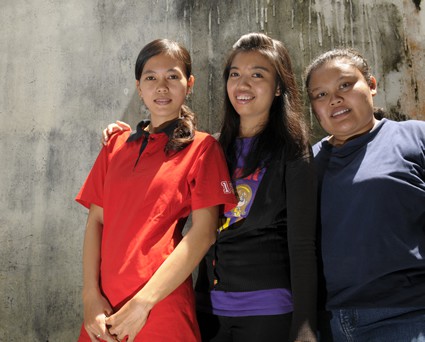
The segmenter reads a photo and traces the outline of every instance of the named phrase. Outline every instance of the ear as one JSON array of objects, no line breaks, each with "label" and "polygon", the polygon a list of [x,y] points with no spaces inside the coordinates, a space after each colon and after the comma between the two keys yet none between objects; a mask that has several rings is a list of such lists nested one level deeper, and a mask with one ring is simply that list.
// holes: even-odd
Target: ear
[{"label": "ear", "polygon": [[195,77],[192,75],[191,75],[188,80],[187,83],[188,88],[187,89],[187,94],[190,94],[195,82]]},{"label": "ear", "polygon": [[375,96],[377,93],[377,82],[374,76],[371,76],[370,78],[370,82],[369,86],[371,91],[372,96]]},{"label": "ear", "polygon": [[142,99],[143,99],[142,92],[140,86],[140,81],[138,80],[136,80],[136,88],[138,92],[139,97]]},{"label": "ear", "polygon": [[281,91],[280,86],[277,86],[275,93],[275,96],[280,96],[281,95]]}]

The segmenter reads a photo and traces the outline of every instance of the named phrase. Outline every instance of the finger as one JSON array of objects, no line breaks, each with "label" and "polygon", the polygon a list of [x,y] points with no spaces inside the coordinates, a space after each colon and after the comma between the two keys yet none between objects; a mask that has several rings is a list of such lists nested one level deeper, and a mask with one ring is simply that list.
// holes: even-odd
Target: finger
[{"label": "finger", "polygon": [[87,331],[88,334],[91,342],[96,342],[98,341],[97,334],[92,333]]},{"label": "finger", "polygon": [[122,337],[118,336],[115,336],[115,341],[120,342],[127,341],[126,342],[130,341],[128,339],[126,340],[125,337],[127,336]]},{"label": "finger", "polygon": [[115,337],[117,334],[116,328],[113,327],[111,323],[106,322],[106,327],[108,334],[112,336],[113,337]]},{"label": "finger", "polygon": [[100,341],[104,341],[113,342],[114,340],[105,327],[104,331],[102,331],[98,333],[90,333],[89,336],[92,342]]},{"label": "finger", "polygon": [[105,332],[102,336],[102,338],[106,341],[111,342],[115,341],[114,336],[106,329],[105,328]]},{"label": "finger", "polygon": [[121,131],[124,129],[118,125],[114,124],[110,124],[112,125],[108,125],[108,133],[111,134],[117,131]]},{"label": "finger", "polygon": [[96,327],[94,326],[89,326],[88,324],[84,324],[84,328],[86,332],[89,337],[91,342],[96,342],[97,340],[97,336],[96,338],[97,333],[94,331],[96,331]]},{"label": "finger", "polygon": [[118,121],[117,119],[116,124],[119,126],[124,130],[129,130],[131,129],[130,125],[129,125],[126,123],[119,120]]},{"label": "finger", "polygon": [[104,129],[102,132],[102,142],[105,146],[108,140],[108,136],[109,136],[107,132],[107,129]]},{"label": "finger", "polygon": [[107,342],[116,342],[116,340],[113,335],[108,334],[105,340]]},{"label": "finger", "polygon": [[105,320],[113,314],[113,312],[111,308],[106,308],[104,311],[106,319],[105,317]]}]

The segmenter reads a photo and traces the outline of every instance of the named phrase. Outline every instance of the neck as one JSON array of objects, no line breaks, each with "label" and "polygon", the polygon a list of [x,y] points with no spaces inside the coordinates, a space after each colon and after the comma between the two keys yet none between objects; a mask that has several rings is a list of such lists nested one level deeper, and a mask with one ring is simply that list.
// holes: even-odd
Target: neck
[{"label": "neck", "polygon": [[145,131],[147,131],[150,133],[154,133],[160,130],[162,130],[166,127],[173,122],[179,118],[173,118],[173,119],[165,121],[159,121],[154,122],[153,119],[147,127],[146,125]]},{"label": "neck", "polygon": [[365,129],[365,130],[357,134],[350,136],[345,137],[343,136],[339,136],[331,135],[328,140],[330,144],[336,147],[338,147],[342,146],[347,142],[361,136],[366,134],[373,130],[376,125],[379,121],[374,118],[373,119],[370,124]]},{"label": "neck", "polygon": [[256,135],[261,131],[265,124],[265,122],[261,120],[250,120],[246,119],[240,121],[239,132],[239,136],[242,137],[252,137]]}]

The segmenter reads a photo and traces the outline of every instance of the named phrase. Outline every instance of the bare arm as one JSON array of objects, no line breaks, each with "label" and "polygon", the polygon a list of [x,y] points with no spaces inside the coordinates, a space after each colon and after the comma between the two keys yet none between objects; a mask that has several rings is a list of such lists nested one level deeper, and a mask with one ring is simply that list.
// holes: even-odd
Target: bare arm
[{"label": "bare arm", "polygon": [[132,342],[145,323],[148,315],[153,306],[166,297],[187,279],[211,246],[215,242],[218,217],[218,207],[209,207],[193,211],[192,216],[192,226],[177,247],[163,263],[144,287],[115,314],[106,319],[106,323],[111,326],[110,333],[116,335],[120,340],[128,335],[128,342]]},{"label": "bare arm", "polygon": [[84,315],[84,322],[85,328],[93,342],[98,340],[98,336],[107,341],[113,341],[106,328],[105,320],[106,316],[112,314],[112,309],[108,301],[102,296],[99,285],[100,265],[100,255],[102,235],[103,225],[103,208],[92,204],[90,208],[89,215],[87,220],[83,250],[83,293]]}]

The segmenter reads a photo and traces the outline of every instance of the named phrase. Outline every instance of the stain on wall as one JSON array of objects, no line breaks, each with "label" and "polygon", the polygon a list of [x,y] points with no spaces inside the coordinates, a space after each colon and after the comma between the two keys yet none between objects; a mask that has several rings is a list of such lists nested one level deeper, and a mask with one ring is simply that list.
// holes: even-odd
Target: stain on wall
[{"label": "stain on wall", "polygon": [[412,0],[415,5],[415,6],[417,10],[421,10],[420,3],[421,5],[421,0]]},{"label": "stain on wall", "polygon": [[[190,0],[139,1],[135,0],[54,2],[50,0],[39,0],[35,3],[24,0],[6,0],[2,2],[0,41],[0,116],[0,149],[2,164],[0,171],[0,318],[0,341],[75,341],[82,321],[81,288],[81,249],[87,212],[73,200],[100,150],[100,131],[108,123],[120,118],[134,125],[147,114],[135,91],[134,62],[142,46],[155,38],[166,37],[183,42],[192,54],[196,79],[195,88],[189,102],[199,115],[199,127],[210,132],[216,132],[220,126],[223,87],[222,70],[228,50],[240,35],[253,31],[261,31],[285,42],[292,56],[300,87],[303,83],[302,70],[316,54],[337,46],[354,46],[365,53],[380,83],[376,103],[387,108],[395,114],[401,112],[417,119],[425,120],[425,70],[424,59],[425,15],[420,1],[402,0],[307,0],[254,0],[212,1]],[[313,141],[323,135],[306,103],[306,115],[313,128]]]}]

